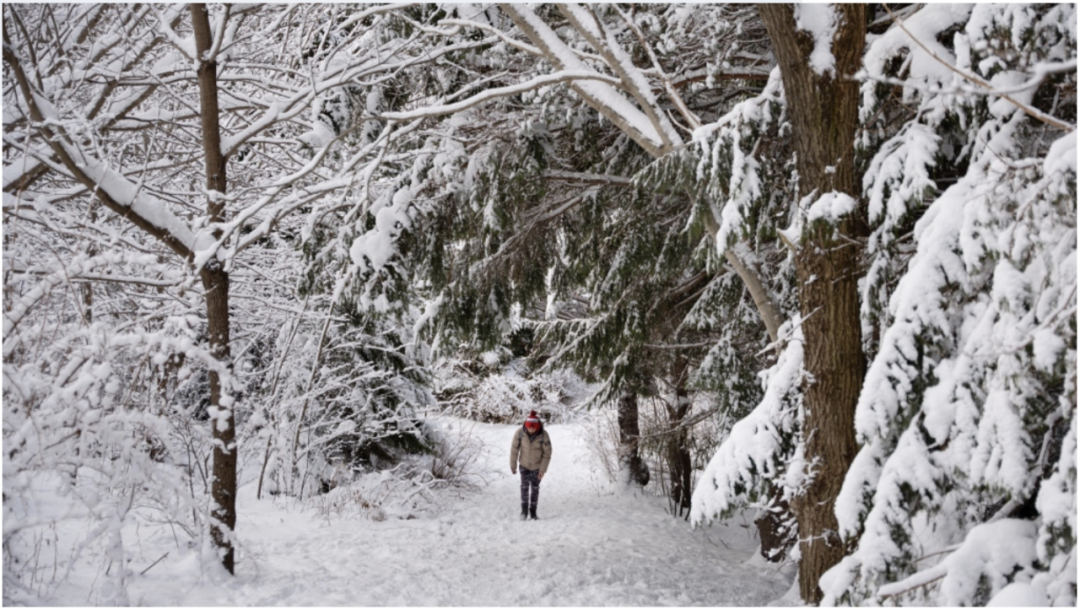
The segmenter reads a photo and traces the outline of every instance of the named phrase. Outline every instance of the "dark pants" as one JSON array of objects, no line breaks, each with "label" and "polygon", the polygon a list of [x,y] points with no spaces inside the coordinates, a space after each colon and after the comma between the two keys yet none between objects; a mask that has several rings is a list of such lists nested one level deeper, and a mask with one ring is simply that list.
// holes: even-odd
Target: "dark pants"
[{"label": "dark pants", "polygon": [[521,484],[521,501],[522,505],[528,505],[535,510],[538,501],[540,480],[539,475],[539,470],[530,470],[523,467],[520,468]]}]

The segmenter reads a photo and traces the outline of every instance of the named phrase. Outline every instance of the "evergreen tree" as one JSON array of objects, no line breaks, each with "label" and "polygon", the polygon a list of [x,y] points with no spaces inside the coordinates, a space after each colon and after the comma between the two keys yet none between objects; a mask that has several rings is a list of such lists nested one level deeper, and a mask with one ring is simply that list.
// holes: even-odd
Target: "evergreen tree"
[{"label": "evergreen tree", "polygon": [[[834,484],[844,481],[833,509],[849,556],[815,582],[801,582],[804,599],[812,600],[817,583],[827,603],[896,600],[956,604],[985,603],[1009,583],[1031,587],[1050,601],[1073,603],[1076,579],[1066,567],[1075,555],[1073,521],[1050,507],[1049,497],[1064,499],[1076,457],[1068,456],[1076,380],[1068,372],[1075,358],[1075,324],[1067,313],[1075,307],[1075,187],[1074,118],[1075,14],[1069,6],[973,7],[909,7],[902,15],[880,14],[869,26],[878,34],[865,51],[857,167],[863,173],[861,199],[867,202],[867,247],[860,268],[862,345],[872,359],[852,421],[862,447],[849,471],[825,476]],[[813,347],[804,333],[792,333],[780,362],[767,376],[766,397],[713,459],[695,498],[695,519],[711,518],[779,486],[786,498],[805,494],[805,472],[819,476],[834,459],[816,463],[798,439],[809,435],[807,414],[815,410],[796,386],[806,382],[794,362]],[[734,185],[721,183],[732,196],[720,216],[734,228],[781,184],[752,181],[770,161],[754,156],[741,183],[760,184],[753,197],[736,198]],[[811,222],[853,209],[836,197],[792,214],[793,230],[778,235],[793,243]],[[809,33],[828,22],[799,15],[799,28]],[[1050,509],[1049,525],[1027,521]],[[766,126],[773,114],[754,114],[752,121]],[[739,141],[721,125],[717,140]],[[786,78],[782,103],[793,104]],[[987,538],[1011,541],[991,549]],[[803,310],[804,323],[817,312]]]},{"label": "evergreen tree", "polygon": [[[490,121],[505,131],[486,130],[488,144],[468,162],[464,187],[439,187],[449,195],[418,232],[435,248],[417,248],[418,267],[427,270],[430,286],[441,291],[436,301],[441,315],[434,318],[437,344],[493,346],[514,326],[515,311],[528,311],[546,299],[545,320],[536,325],[540,346],[554,356],[548,363],[572,363],[582,374],[605,381],[596,401],[618,401],[633,410],[637,396],[657,394],[656,378],[677,377],[685,390],[684,374],[670,375],[687,358],[700,363],[714,338],[701,333],[707,323],[723,316],[699,314],[716,307],[698,303],[702,295],[727,300],[725,307],[737,309],[742,298],[706,243],[701,218],[710,213],[684,179],[652,170],[636,185],[630,178],[646,169],[654,158],[648,147],[635,146],[646,131],[618,118],[617,104],[583,82],[570,96],[556,89],[527,93],[531,106],[501,100],[485,107],[489,117],[513,111],[518,121]],[[638,80],[626,49],[651,59],[664,74],[685,71],[685,55],[654,53],[683,26],[735,58],[736,25],[726,20],[701,18],[688,25],[685,12],[664,7],[634,15],[606,9],[559,8],[559,14],[573,20],[575,34],[566,40],[545,35],[549,13],[508,6],[507,13],[540,48],[540,55],[565,70],[578,69],[566,49],[586,44],[605,57],[603,65],[622,75],[623,87],[663,133],[669,148],[683,141],[661,117],[679,105],[694,125],[728,105],[713,82],[697,88],[690,104],[676,94],[674,107],[658,103]],[[715,350],[709,363],[715,369],[730,363],[729,370],[747,369],[742,352]],[[581,296],[588,300],[588,315],[567,321],[556,316],[560,306]],[[756,320],[738,315],[749,327],[727,327],[730,335],[754,336]],[[673,405],[671,428],[681,425],[685,406]],[[587,13],[602,21],[603,36],[590,28]],[[474,137],[453,126],[449,132],[456,141]],[[722,388],[756,391],[754,385],[742,383]],[[698,352],[664,346],[698,344]],[[629,446],[624,457],[628,463],[637,459]],[[603,122],[592,112],[600,104]],[[693,324],[682,324],[693,309]],[[638,432],[626,430],[627,443]],[[730,404],[743,403],[732,393]],[[637,420],[628,411],[625,422]]]},{"label": "evergreen tree", "polygon": [[[1076,463],[1069,449],[1075,406],[1075,320],[1066,312],[1075,308],[1076,194],[1074,130],[1062,136],[1062,117],[1075,118],[1075,94],[1063,94],[1075,81],[1075,8],[1048,6],[927,8],[899,22],[870,48],[864,114],[885,95],[906,95],[920,110],[903,124],[896,138],[883,143],[870,164],[882,170],[866,175],[876,242],[885,248],[912,214],[917,215],[913,237],[915,252],[891,296],[879,350],[871,366],[857,412],[857,428],[863,447],[846,481],[837,509],[843,533],[855,550],[830,579],[830,596],[837,600],[899,599],[949,604],[983,604],[1008,583],[1031,583],[1049,602],[1074,604],[1076,577],[1063,567],[1075,553],[1075,519],[1051,515],[1025,528],[1019,521],[1037,518],[1047,506],[1039,501],[1043,485],[1061,487]],[[925,60],[907,72],[894,76],[894,58],[903,52]],[[961,168],[955,183],[927,180],[952,168]],[[933,87],[963,89],[950,100]],[[986,549],[987,538],[1009,541],[993,550]],[[925,33],[954,31],[946,42]],[[939,559],[932,568],[920,561],[935,554]],[[1010,86],[1020,91],[994,94]]]}]

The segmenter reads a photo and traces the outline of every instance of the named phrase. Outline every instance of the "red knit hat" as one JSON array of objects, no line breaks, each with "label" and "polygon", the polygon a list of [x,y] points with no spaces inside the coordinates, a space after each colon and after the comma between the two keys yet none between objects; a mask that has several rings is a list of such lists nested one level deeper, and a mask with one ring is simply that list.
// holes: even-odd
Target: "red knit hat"
[{"label": "red knit hat", "polygon": [[524,424],[527,428],[532,426],[539,427],[540,425],[540,421],[535,410],[529,412],[529,414],[525,420]]}]

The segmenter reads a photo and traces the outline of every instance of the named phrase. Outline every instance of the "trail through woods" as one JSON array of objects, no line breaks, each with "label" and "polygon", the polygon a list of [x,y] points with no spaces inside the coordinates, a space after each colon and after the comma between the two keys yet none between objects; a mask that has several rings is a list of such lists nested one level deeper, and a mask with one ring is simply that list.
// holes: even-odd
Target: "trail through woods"
[{"label": "trail through woods", "polygon": [[473,470],[486,479],[474,489],[459,490],[440,496],[439,511],[405,520],[392,515],[379,522],[344,509],[339,516],[277,498],[255,501],[253,484],[242,487],[238,525],[242,546],[235,579],[199,577],[194,551],[186,557],[170,558],[129,584],[130,602],[145,605],[311,605],[334,606],[476,605],[483,606],[571,605],[578,606],[615,605],[763,605],[782,598],[791,586],[791,572],[754,559],[756,542],[743,522],[697,530],[665,513],[664,499],[615,492],[597,471],[581,425],[549,425],[555,451],[550,469],[541,487],[538,522],[519,522],[518,477],[509,474],[508,446],[515,427],[444,420],[441,424],[451,436],[465,430],[479,451]]}]

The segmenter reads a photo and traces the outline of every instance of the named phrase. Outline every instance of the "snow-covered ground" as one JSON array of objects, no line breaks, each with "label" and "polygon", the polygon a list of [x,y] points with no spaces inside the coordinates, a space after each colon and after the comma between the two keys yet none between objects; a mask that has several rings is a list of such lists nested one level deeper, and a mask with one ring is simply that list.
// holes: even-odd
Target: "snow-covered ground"
[{"label": "snow-covered ground", "polygon": [[[753,528],[741,523],[692,530],[686,522],[667,515],[665,499],[617,492],[597,473],[582,424],[549,425],[554,448],[553,462],[541,488],[538,522],[520,522],[518,478],[509,473],[508,446],[515,427],[443,420],[440,425],[450,436],[465,431],[480,451],[472,469],[485,480],[474,488],[441,492],[438,511],[418,511],[414,518],[371,519],[372,511],[344,510],[336,513],[277,497],[256,500],[254,484],[241,487],[238,532],[242,545],[235,578],[205,573],[195,549],[181,554],[165,535],[144,536],[138,540],[145,564],[169,550],[167,558],[127,583],[128,601],[136,605],[194,605],[441,606],[445,605],[504,606],[563,605],[579,606],[764,605],[781,599],[790,589],[793,571],[756,560]],[[77,578],[48,603],[81,605],[95,602],[76,588]]]}]

